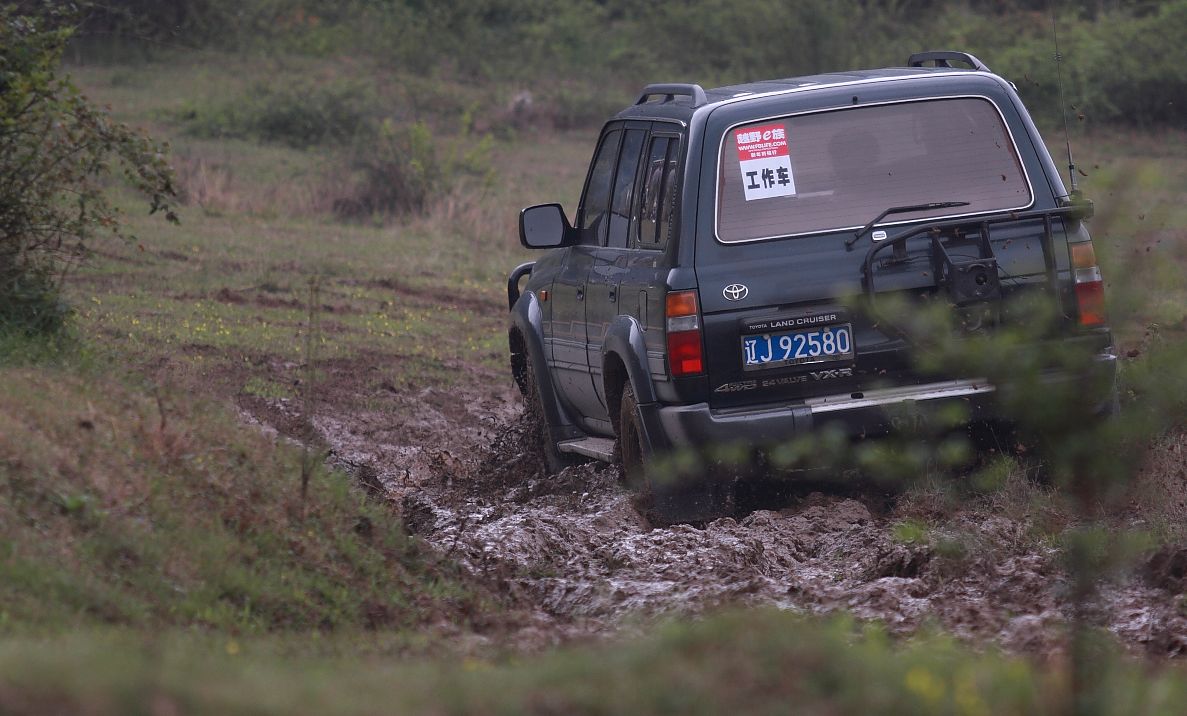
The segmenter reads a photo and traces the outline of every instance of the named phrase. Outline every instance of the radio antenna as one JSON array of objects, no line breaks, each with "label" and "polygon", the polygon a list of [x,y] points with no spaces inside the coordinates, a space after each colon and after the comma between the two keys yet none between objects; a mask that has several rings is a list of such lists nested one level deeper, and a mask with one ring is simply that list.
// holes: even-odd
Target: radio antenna
[{"label": "radio antenna", "polygon": [[1061,111],[1068,161],[1068,169],[1070,184],[1070,189],[1072,193],[1077,192],[1076,171],[1071,148],[1067,117],[1067,106],[1065,101],[1061,70],[1062,56],[1059,48],[1057,24],[1057,16],[1054,0],[1050,4],[1055,51],[1054,58],[1056,65]]}]

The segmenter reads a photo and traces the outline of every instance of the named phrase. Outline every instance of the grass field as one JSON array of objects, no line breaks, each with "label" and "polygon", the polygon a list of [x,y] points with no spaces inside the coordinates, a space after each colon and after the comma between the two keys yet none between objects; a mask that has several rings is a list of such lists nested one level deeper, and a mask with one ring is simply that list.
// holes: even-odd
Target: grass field
[{"label": "grass field", "polygon": [[[76,306],[75,339],[61,347],[24,347],[44,360],[10,357],[0,372],[0,709],[7,712],[477,713],[784,712],[793,703],[807,713],[1064,713],[1067,662],[1036,663],[970,650],[937,635],[894,644],[871,628],[765,612],[721,615],[698,624],[673,624],[639,641],[508,656],[497,635],[520,620],[512,605],[406,535],[394,513],[339,473],[317,466],[304,501],[298,490],[306,453],[240,422],[239,409],[256,401],[336,400],[340,409],[384,410],[390,393],[508,379],[505,367],[505,275],[518,262],[530,259],[516,239],[516,215],[526,204],[557,199],[573,210],[596,131],[509,130],[491,147],[492,182],[463,184],[434,198],[427,215],[352,223],[334,221],[323,201],[343,176],[341,151],[192,136],[183,117],[198,104],[241,95],[271,76],[376,77],[373,106],[402,119],[427,119],[441,129],[443,143],[473,136],[439,118],[491,97],[473,89],[459,97],[403,95],[405,84],[367,67],[273,59],[245,69],[240,59],[205,54],[152,64],[71,68],[89,95],[172,143],[186,198],[180,227],[171,227],[124,201],[133,243],[105,242],[67,279],[67,298]],[[1187,207],[1187,142],[1181,134],[1100,133],[1075,137],[1084,188],[1099,206],[1094,228],[1109,281],[1122,349],[1135,355],[1187,331]],[[1104,712],[1176,713],[1187,681],[1173,668],[1154,672],[1107,657],[1113,668],[1096,693]],[[301,436],[300,420],[280,432]]]},{"label": "grass field", "polygon": [[[505,341],[502,325],[506,272],[526,256],[516,240],[518,209],[542,196],[553,196],[572,206],[580,190],[588,133],[533,135],[498,144],[491,159],[498,177],[490,186],[465,186],[435,199],[432,214],[399,222],[343,224],[299,206],[304,193],[334,190],[318,184],[318,166],[330,162],[321,149],[308,151],[248,142],[192,139],[160,119],[209,89],[209,70],[170,65],[166,72],[155,66],[74,70],[93,95],[120,108],[117,114],[170,138],[183,168],[183,189],[190,197],[208,197],[183,209],[181,227],[166,229],[153,218],[138,218],[129,206],[130,228],[144,239],[137,245],[104,245],[95,260],[73,278],[72,289],[86,330],[136,347],[131,353],[144,361],[180,360],[204,366],[229,358],[235,364],[272,357],[299,362],[308,315],[310,281],[318,283],[322,333],[317,355],[325,360],[374,353],[400,356],[397,372],[379,379],[396,384],[424,379],[448,383],[460,360],[501,369]],[[206,174],[185,174],[187,164],[205,166]]]}]

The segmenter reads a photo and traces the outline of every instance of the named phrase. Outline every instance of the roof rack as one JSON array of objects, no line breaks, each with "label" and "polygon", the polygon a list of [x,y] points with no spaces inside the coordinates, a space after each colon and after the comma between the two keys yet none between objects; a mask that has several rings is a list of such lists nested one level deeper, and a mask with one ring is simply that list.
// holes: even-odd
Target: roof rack
[{"label": "roof rack", "polygon": [[707,97],[705,91],[700,85],[691,83],[666,83],[662,84],[650,84],[645,87],[635,104],[637,105],[646,104],[652,96],[664,96],[663,102],[673,102],[676,96],[688,96],[694,108],[707,103]]},{"label": "roof rack", "polygon": [[925,62],[934,62],[934,66],[938,68],[953,68],[952,61],[956,61],[969,65],[970,69],[986,72],[992,72],[987,66],[972,54],[958,51],[930,51],[912,54],[909,58],[907,63],[909,67],[923,67]]}]

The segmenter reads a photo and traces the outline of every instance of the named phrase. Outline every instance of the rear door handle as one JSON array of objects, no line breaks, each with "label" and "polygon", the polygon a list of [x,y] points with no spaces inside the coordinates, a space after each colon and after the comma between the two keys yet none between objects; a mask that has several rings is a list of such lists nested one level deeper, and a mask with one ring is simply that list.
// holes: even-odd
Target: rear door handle
[{"label": "rear door handle", "polygon": [[616,301],[616,290],[614,289],[609,290],[608,299],[612,303]]},{"label": "rear door handle", "polygon": [[576,300],[581,302],[584,298],[584,290],[580,288],[578,288],[576,292]]}]

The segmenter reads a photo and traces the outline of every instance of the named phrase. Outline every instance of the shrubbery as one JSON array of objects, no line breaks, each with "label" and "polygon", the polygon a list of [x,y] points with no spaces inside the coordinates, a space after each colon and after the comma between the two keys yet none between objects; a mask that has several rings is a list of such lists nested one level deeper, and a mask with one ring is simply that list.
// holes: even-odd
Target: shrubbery
[{"label": "shrubbery", "polygon": [[373,216],[397,216],[426,213],[435,200],[449,195],[464,182],[488,183],[493,172],[489,158],[491,138],[475,135],[473,117],[462,110],[459,127],[443,138],[435,127],[446,124],[448,118],[438,117],[434,124],[403,117],[399,122],[388,115],[406,109],[357,82],[302,80],[289,83],[282,79],[272,84],[255,84],[245,95],[213,101],[199,100],[174,114],[188,134],[205,138],[237,138],[276,143],[303,150],[324,150],[330,161],[322,193],[326,199],[324,206],[340,219],[355,220]]},{"label": "shrubbery", "polygon": [[[1179,60],[1181,39],[1187,31],[1187,0],[1173,0],[1136,7],[1123,5],[1094,14],[1060,15],[1058,27],[1067,115],[1072,123],[1187,127],[1182,97],[1187,97],[1187,70]],[[1000,18],[959,11],[944,13],[945,20],[929,38],[976,53],[996,72],[1014,81],[1031,111],[1048,124],[1060,120],[1060,99],[1056,71],[1054,38],[1051,15],[1043,13],[1022,13]]]},{"label": "shrubbery", "polygon": [[439,150],[428,125],[419,121],[403,128],[390,121],[383,122],[374,134],[361,137],[356,141],[351,162],[353,181],[348,193],[337,199],[332,208],[339,218],[354,219],[375,215],[399,215],[424,213],[433,202],[453,190],[466,179],[489,180],[492,171],[488,156],[490,145],[489,139],[477,140],[464,136],[451,143],[453,151],[443,152]]},{"label": "shrubbery", "polygon": [[63,271],[86,254],[90,240],[101,234],[121,234],[119,211],[105,198],[104,189],[116,163],[132,186],[149,199],[151,212],[164,212],[171,220],[172,173],[166,161],[163,148],[90,104],[70,81],[57,73],[60,56],[71,31],[58,27],[70,18],[50,10],[24,15],[7,6],[0,7],[0,329],[45,332],[60,328],[67,310],[57,297],[57,286]]},{"label": "shrubbery", "polygon": [[[249,4],[222,0],[184,0],[168,3],[114,0],[95,10],[89,26],[93,32],[166,39],[182,44],[272,48],[314,54],[365,52],[407,72],[487,81],[507,81],[527,85],[538,94],[559,78],[587,82],[590,96],[603,95],[606,88],[662,79],[696,80],[709,84],[903,63],[911,52],[927,49],[964,49],[976,53],[995,70],[1015,81],[1046,120],[1059,117],[1049,4],[1030,2],[973,2],[954,4],[917,0],[885,4],[862,0],[808,0],[787,5],[751,0],[698,0],[644,4],[583,0],[544,4],[528,0],[443,0],[431,4],[401,0],[379,3],[314,0],[258,0]],[[1187,75],[1180,61],[1180,39],[1187,30],[1187,0],[1066,4],[1059,9],[1068,103],[1088,121],[1142,125],[1161,124],[1183,126],[1187,121],[1175,100],[1187,95]]]},{"label": "shrubbery", "polygon": [[249,138],[303,148],[321,144],[349,142],[376,120],[380,113],[375,97],[360,83],[344,82],[322,83],[307,81],[255,84],[245,95],[221,102],[194,103],[177,113],[188,132],[195,136],[210,138]]}]

